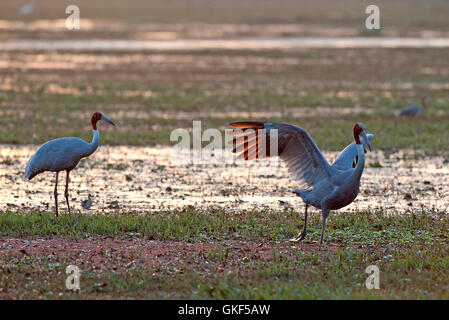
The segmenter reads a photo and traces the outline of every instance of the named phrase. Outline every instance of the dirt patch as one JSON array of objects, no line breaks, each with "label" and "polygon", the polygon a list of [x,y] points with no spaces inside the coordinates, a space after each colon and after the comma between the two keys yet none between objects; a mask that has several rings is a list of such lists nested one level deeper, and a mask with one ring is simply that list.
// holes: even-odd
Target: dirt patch
[{"label": "dirt patch", "polygon": [[205,243],[201,242],[195,243],[168,241],[157,241],[137,238],[127,240],[107,238],[69,241],[63,238],[20,238],[0,237],[2,244],[0,248],[0,260],[3,264],[25,260],[38,260],[47,259],[52,262],[69,263],[76,265],[84,271],[97,272],[130,269],[137,267],[149,268],[168,267],[189,268],[201,271],[207,271],[211,266],[222,268],[233,268],[238,267],[244,269],[246,264],[260,262],[268,262],[278,259],[292,259],[299,254],[309,254],[318,253],[326,255],[335,251],[338,247],[333,244],[325,244],[320,251],[318,243],[310,242],[297,244],[287,241],[268,243],[249,241],[226,240],[217,242]]}]

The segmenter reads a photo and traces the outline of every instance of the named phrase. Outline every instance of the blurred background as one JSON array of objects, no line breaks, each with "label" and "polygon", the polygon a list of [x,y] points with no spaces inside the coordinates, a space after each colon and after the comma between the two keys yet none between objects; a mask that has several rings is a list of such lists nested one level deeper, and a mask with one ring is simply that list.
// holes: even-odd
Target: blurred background
[{"label": "blurred background", "polygon": [[[438,153],[448,140],[449,54],[447,45],[439,48],[422,45],[412,48],[404,46],[395,38],[397,48],[387,48],[374,44],[362,49],[341,42],[337,47],[313,48],[297,45],[293,48],[278,47],[279,43],[288,44],[302,38],[329,41],[346,37],[449,39],[449,2],[442,0],[399,0],[395,1],[325,0],[306,1],[292,0],[130,0],[126,1],[112,0],[13,0],[0,3],[0,143],[35,144],[60,136],[78,136],[90,141],[90,115],[95,111],[102,111],[120,125],[115,128],[101,128],[109,132],[101,138],[104,143],[115,145],[168,145],[170,132],[177,127],[191,128],[193,120],[202,120],[203,128],[225,128],[230,121],[249,119],[270,119],[298,124],[308,130],[322,149],[339,150],[351,141],[351,128],[355,121],[363,121],[370,131],[376,133],[376,148],[386,150],[412,148]],[[365,29],[366,6],[375,3],[380,9],[381,30]],[[411,104],[420,104],[423,96],[428,97],[424,113],[412,119],[396,117],[400,109]],[[67,5],[77,5],[80,10],[80,30],[67,30],[65,26]],[[147,40],[134,49],[122,40]],[[230,40],[233,47],[213,46],[223,40]],[[203,40],[208,40],[209,46],[201,47]],[[61,40],[65,43],[63,48],[56,46]],[[257,47],[263,39],[265,48]],[[189,48],[175,46],[188,43]],[[256,47],[244,46],[250,42]]]}]

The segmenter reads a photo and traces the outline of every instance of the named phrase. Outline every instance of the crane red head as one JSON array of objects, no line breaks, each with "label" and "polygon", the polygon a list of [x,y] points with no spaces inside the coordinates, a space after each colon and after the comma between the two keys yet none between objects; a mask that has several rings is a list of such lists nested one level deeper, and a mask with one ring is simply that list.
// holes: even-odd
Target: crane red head
[{"label": "crane red head", "polygon": [[356,144],[362,144],[360,140],[360,136],[361,134],[365,142],[368,146],[370,151],[371,151],[371,147],[368,139],[366,133],[366,126],[361,123],[356,123],[354,126],[353,131],[354,137]]},{"label": "crane red head", "polygon": [[93,129],[93,130],[97,130],[97,126],[96,125],[98,120],[103,120],[115,126],[115,123],[113,122],[105,116],[100,112],[95,112],[92,116],[91,121]]}]

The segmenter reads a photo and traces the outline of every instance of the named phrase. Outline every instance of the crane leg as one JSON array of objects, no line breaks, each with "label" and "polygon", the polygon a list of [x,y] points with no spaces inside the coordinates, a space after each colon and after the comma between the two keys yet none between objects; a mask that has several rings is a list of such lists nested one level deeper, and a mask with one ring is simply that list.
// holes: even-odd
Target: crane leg
[{"label": "crane leg", "polygon": [[67,206],[69,214],[70,214],[69,196],[68,190],[69,180],[69,172],[68,170],[66,176],[66,180],[65,193],[64,193],[66,200]]},{"label": "crane leg", "polygon": [[55,211],[57,218],[58,216],[58,205],[57,196],[58,198],[57,190],[58,180],[58,176],[59,172],[56,172],[56,178],[54,191],[55,205]]},{"label": "crane leg", "polygon": [[291,242],[299,242],[305,239],[305,237],[307,233],[306,229],[307,225],[307,216],[308,204],[306,204],[305,211],[304,226],[301,232],[299,232],[297,236],[289,240]]},{"label": "crane leg", "polygon": [[324,217],[323,219],[321,231],[320,246],[320,248],[323,242],[324,232],[325,230],[326,220]]},{"label": "crane leg", "polygon": [[329,215],[330,211],[331,210],[327,209],[322,211],[322,223],[321,232],[320,245],[320,249],[323,242],[324,233],[326,225],[326,220]]}]

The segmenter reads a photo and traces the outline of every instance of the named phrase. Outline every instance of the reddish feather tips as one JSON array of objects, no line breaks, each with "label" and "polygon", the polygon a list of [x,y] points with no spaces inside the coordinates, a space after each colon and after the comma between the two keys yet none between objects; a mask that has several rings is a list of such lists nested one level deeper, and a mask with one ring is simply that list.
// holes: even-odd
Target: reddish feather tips
[{"label": "reddish feather tips", "polygon": [[241,152],[238,158],[242,158],[246,160],[259,159],[271,156],[268,154],[264,155],[260,153],[267,149],[260,146],[263,139],[260,135],[259,129],[260,130],[265,128],[264,122],[259,122],[247,121],[245,122],[240,122],[230,123],[229,126],[236,129],[240,129],[242,131],[236,130],[231,134],[239,138],[234,138],[232,142],[233,146],[234,146],[233,153]]},{"label": "reddish feather tips", "polygon": [[252,128],[255,129],[263,129],[264,127],[264,123],[260,122],[237,122],[229,124],[230,127],[244,129]]},{"label": "reddish feather tips", "polygon": [[[238,152],[243,152],[238,156],[244,158],[245,160],[249,160],[249,146],[248,141],[250,136],[252,141],[255,135],[256,140],[258,136],[257,129],[264,129],[264,122],[256,122],[248,121],[246,122],[238,122],[230,123],[229,126],[236,129],[240,129],[244,130],[240,133],[237,131],[233,133],[237,132],[237,136],[242,136],[237,139],[233,139],[232,143],[235,148],[231,151],[234,153],[237,153],[237,150],[241,150]],[[256,143],[256,157],[258,156],[259,150],[257,142]],[[254,129],[254,131],[249,132],[246,131],[250,129]],[[242,144],[244,145],[237,146],[237,144]]]},{"label": "reddish feather tips", "polygon": [[[270,157],[270,141],[267,134],[264,130],[264,124],[259,122],[240,122],[236,123],[230,124],[232,127],[237,128],[242,130],[241,134],[239,134],[233,138],[232,143],[234,147],[232,151],[234,153],[239,153],[238,159],[250,160],[257,159],[261,159],[265,158]],[[240,130],[236,130],[237,132]]]}]

